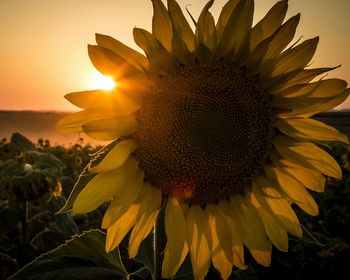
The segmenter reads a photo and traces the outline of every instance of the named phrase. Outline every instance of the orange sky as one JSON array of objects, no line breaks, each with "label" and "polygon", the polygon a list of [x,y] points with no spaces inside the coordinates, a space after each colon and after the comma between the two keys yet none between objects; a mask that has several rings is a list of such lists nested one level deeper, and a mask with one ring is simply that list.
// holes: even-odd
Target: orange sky
[{"label": "orange sky", "polygon": [[[88,89],[88,78],[94,70],[88,58],[86,44],[94,44],[94,33],[100,33],[110,35],[131,46],[136,48],[132,38],[132,28],[136,26],[151,30],[152,5],[150,0],[61,0],[57,1],[39,0],[0,0],[0,33],[1,37],[0,52],[0,109],[19,110],[75,110],[73,106],[62,97],[65,93]],[[318,50],[313,60],[313,67],[334,66],[342,64],[341,68],[330,73],[328,77],[338,77],[350,82],[350,57],[349,53],[350,39],[350,0],[289,0],[289,17],[301,11],[302,16],[296,39],[303,35],[303,39],[321,35]],[[266,12],[278,0],[256,0],[255,22],[263,16]],[[201,8],[207,2],[200,0],[178,0],[179,4],[183,7],[191,3],[189,9],[197,19]],[[216,0],[211,10],[216,19],[226,0]],[[340,108],[350,108],[350,100],[348,99]]]}]

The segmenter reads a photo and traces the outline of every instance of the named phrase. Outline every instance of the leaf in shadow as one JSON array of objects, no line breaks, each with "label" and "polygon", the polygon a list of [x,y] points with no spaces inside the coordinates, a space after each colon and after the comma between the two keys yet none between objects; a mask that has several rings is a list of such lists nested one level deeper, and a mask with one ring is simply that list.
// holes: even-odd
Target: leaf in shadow
[{"label": "leaf in shadow", "polygon": [[63,255],[50,258],[39,259],[29,264],[10,278],[9,280],[15,279],[22,280],[38,280],[36,279],[45,280],[64,280],[68,279],[72,280],[79,279],[120,279],[124,276],[116,270],[114,270],[112,266],[108,267],[105,263],[85,256]]},{"label": "leaf in shadow", "polygon": [[104,158],[113,147],[121,141],[117,140],[104,147],[95,154],[93,159],[90,162],[89,166],[85,167],[83,171],[80,175],[69,196],[64,206],[56,213],[63,213],[68,211],[71,210],[75,200],[80,192],[82,191],[87,184],[96,174],[92,174],[88,172],[90,168],[95,166],[103,160]]},{"label": "leaf in shadow", "polygon": [[29,140],[21,134],[17,132],[15,132],[11,137],[11,143],[17,148],[21,151],[32,151],[36,150],[36,148],[34,144]]},{"label": "leaf in shadow", "polygon": [[154,273],[154,268],[153,249],[153,234],[149,234],[146,239],[141,242],[138,253],[135,258],[135,260],[139,262],[145,266],[152,275],[153,277]]},{"label": "leaf in shadow", "polygon": [[119,250],[115,250],[107,254],[104,247],[105,243],[105,234],[99,230],[91,230],[80,235],[76,235],[70,240],[55,249],[40,256],[9,278],[9,280],[18,279],[71,279],[126,279],[128,274],[121,261]]}]

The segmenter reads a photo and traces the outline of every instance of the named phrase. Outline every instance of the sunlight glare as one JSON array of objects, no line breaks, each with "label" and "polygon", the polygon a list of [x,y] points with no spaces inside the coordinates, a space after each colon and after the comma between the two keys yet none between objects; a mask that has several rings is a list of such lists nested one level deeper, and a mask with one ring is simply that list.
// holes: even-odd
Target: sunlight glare
[{"label": "sunlight glare", "polygon": [[91,74],[88,79],[88,86],[90,90],[100,89],[104,90],[109,91],[116,87],[116,83],[115,82],[111,77],[105,76],[100,73],[96,71]]}]

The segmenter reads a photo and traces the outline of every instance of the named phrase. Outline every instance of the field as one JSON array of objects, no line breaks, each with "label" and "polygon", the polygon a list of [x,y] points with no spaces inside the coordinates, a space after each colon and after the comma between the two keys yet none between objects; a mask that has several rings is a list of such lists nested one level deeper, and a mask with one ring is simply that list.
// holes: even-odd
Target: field
[{"label": "field", "polygon": [[[38,112],[4,112],[0,113],[0,137],[5,137],[0,144],[0,279],[5,279],[22,268],[36,257],[58,246],[75,234],[79,234],[87,230],[100,228],[101,220],[105,205],[88,214],[75,214],[69,213],[55,214],[64,204],[80,174],[89,161],[90,156],[100,148],[95,146],[100,143],[89,140],[79,141],[79,135],[69,136],[54,131],[53,124],[66,113]],[[287,280],[328,279],[341,280],[350,279],[349,267],[350,263],[350,150],[345,145],[337,144],[332,146],[330,151],[342,168],[344,177],[341,182],[328,179],[325,193],[312,193],[320,207],[320,214],[316,217],[312,217],[295,208],[303,228],[303,238],[300,239],[290,236],[288,253],[273,249],[271,267],[266,268],[256,263],[247,250],[245,254],[248,270],[236,270],[229,279],[238,280],[267,280],[282,279]],[[34,275],[45,269],[51,273],[59,273],[61,278],[56,279],[72,279],[64,276],[65,271],[55,269],[60,267],[74,266],[72,256],[68,258],[69,262],[58,257],[54,251],[49,254],[51,263],[43,257],[37,261],[30,271],[26,270],[11,279],[26,279],[27,274]],[[336,127],[350,137],[350,112],[332,112],[319,115],[316,118]],[[142,257],[136,263],[128,260],[126,251],[127,241],[125,239],[120,247],[121,258],[128,272],[142,271],[144,279],[148,279],[149,272],[142,270]],[[86,270],[92,273],[105,262],[81,256],[78,263],[88,263]],[[206,279],[219,279],[213,268]],[[140,251],[147,250],[150,239],[146,239]],[[93,232],[89,235],[102,237],[103,233]],[[174,279],[193,279],[187,274],[187,278],[178,277]],[[136,272],[132,279],[141,279]],[[30,279],[42,279],[34,276]],[[66,250],[61,248],[59,252]],[[16,131],[21,133],[12,134]]]},{"label": "field", "polygon": [[[81,135],[75,134],[66,134],[55,130],[54,127],[55,123],[69,113],[63,112],[19,111],[0,111],[0,138],[5,138],[9,139],[13,132],[19,132],[35,143],[36,143],[39,138],[49,139],[53,145],[59,144],[63,144],[68,146],[80,141]],[[94,145],[99,144],[105,144],[105,143],[96,141],[85,136],[84,139],[84,143],[90,143]]]}]

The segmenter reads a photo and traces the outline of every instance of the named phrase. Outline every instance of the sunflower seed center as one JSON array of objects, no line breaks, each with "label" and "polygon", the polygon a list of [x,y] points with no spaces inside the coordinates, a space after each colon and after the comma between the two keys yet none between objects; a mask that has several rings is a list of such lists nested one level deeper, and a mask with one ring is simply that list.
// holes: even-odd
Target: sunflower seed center
[{"label": "sunflower seed center", "polygon": [[271,101],[269,96],[259,85],[257,77],[251,77],[242,69],[235,68],[231,65],[219,63],[211,66],[196,65],[180,68],[167,76],[157,78],[154,87],[146,98],[137,116],[138,130],[135,137],[139,144],[136,154],[141,166],[145,172],[146,180],[163,191],[164,195],[175,196],[180,200],[201,204],[217,201],[236,193],[242,193],[245,187],[249,186],[253,177],[260,173],[271,149],[272,129],[271,121],[272,117]]}]

